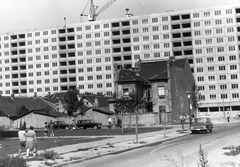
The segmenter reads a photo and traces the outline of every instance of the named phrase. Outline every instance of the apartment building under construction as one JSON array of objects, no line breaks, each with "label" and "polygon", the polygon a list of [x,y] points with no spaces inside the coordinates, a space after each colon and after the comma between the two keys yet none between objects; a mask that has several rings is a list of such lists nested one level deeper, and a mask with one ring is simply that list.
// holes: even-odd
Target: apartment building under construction
[{"label": "apartment building under construction", "polygon": [[239,88],[240,78],[239,72],[240,26],[240,3],[239,6],[228,6],[190,10],[178,11],[139,16],[126,17],[108,20],[80,23],[58,27],[41,28],[30,30],[15,32],[11,32],[0,35],[0,94],[6,96],[13,94],[16,96],[32,96],[36,93],[42,96],[56,92],[66,91],[70,87],[78,87],[81,93],[87,92],[97,94],[111,95],[114,91],[114,70],[121,67],[126,68],[134,67],[136,62],[140,59],[143,61],[158,61],[167,60],[171,56],[177,58],[188,58],[195,78],[204,99],[199,111],[240,110]]}]

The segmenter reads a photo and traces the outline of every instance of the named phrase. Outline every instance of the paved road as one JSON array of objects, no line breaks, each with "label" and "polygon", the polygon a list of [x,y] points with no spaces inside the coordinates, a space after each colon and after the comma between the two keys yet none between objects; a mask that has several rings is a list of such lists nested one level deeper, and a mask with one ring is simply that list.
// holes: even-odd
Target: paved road
[{"label": "paved road", "polygon": [[[135,150],[115,155],[111,155],[89,160],[79,163],[75,164],[71,164],[67,167],[103,167],[121,167],[125,166],[132,167],[165,167],[169,165],[174,166],[173,164],[174,162],[178,164],[177,166],[183,166],[179,164],[183,162],[191,165],[189,166],[197,166],[198,155],[199,145],[201,144],[204,150],[208,152],[209,161],[215,161],[219,157],[214,157],[216,150],[230,145],[237,140],[239,140],[239,134],[240,124],[224,124],[222,125],[216,125],[214,128],[213,133],[204,134],[195,134],[189,135],[185,137],[166,142],[163,144],[156,145]],[[182,155],[185,159],[182,161],[179,155]]]}]

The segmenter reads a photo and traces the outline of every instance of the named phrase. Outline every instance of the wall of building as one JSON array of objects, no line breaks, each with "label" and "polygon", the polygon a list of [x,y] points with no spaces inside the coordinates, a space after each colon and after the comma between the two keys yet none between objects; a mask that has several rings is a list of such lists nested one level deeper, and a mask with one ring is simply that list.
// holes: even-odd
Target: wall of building
[{"label": "wall of building", "polygon": [[9,129],[10,129],[11,125],[11,120],[7,117],[4,116],[0,116],[0,130]]},{"label": "wall of building", "polygon": [[172,123],[179,122],[179,118],[182,113],[185,115],[189,115],[189,102],[187,96],[187,91],[191,91],[192,90],[192,86],[194,82],[194,78],[191,72],[190,66],[189,66],[187,61],[185,68],[184,69],[176,67],[171,70],[170,78],[171,78],[171,90],[172,110]]},{"label": "wall of building", "polygon": [[108,125],[108,116],[109,115],[98,112],[94,111],[91,109],[89,109],[85,114],[84,116],[78,115],[78,116],[73,119],[75,119],[75,123],[78,121],[76,120],[88,119],[92,119],[97,122],[102,123],[103,127],[104,126]]}]

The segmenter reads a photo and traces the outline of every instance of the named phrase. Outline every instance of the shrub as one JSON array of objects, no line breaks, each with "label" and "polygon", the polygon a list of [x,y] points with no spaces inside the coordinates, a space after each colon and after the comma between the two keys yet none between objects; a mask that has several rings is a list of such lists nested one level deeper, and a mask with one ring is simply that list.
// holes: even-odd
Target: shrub
[{"label": "shrub", "polygon": [[198,153],[199,157],[199,159],[198,164],[197,162],[198,167],[210,167],[209,163],[207,159],[207,154],[202,148],[201,144],[200,143],[200,148]]},{"label": "shrub", "polygon": [[50,151],[45,151],[38,156],[41,156],[45,159],[49,159],[54,160],[55,159],[59,159],[59,157],[57,153],[52,150],[48,150]]},{"label": "shrub", "polygon": [[23,158],[19,157],[15,157],[5,156],[4,157],[0,157],[0,167],[27,167],[27,163],[26,162]]}]

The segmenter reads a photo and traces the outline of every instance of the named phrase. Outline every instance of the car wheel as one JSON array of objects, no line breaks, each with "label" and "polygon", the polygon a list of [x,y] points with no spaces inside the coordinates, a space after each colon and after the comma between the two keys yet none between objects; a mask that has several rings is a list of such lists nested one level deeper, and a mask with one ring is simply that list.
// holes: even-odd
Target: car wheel
[{"label": "car wheel", "polygon": [[97,128],[97,126],[92,127],[96,130]]}]

